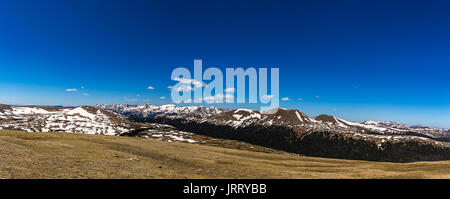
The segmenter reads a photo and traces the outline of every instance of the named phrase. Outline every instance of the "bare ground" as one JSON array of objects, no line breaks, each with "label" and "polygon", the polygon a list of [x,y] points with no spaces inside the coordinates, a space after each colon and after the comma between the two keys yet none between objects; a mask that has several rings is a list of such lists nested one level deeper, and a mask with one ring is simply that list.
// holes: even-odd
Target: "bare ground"
[{"label": "bare ground", "polygon": [[182,178],[303,178],[450,178],[450,161],[403,163],[391,163],[308,157],[278,153],[266,153],[202,145],[183,143],[170,143],[139,138],[61,133],[31,133],[12,131],[0,131],[0,178]]}]

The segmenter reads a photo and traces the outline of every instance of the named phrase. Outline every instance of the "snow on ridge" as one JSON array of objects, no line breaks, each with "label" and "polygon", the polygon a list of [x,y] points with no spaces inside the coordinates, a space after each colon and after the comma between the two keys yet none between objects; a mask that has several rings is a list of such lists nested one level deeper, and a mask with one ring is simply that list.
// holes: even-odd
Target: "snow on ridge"
[{"label": "snow on ridge", "polygon": [[146,117],[150,115],[153,116],[161,114],[166,116],[167,114],[171,116],[184,115],[193,116],[191,115],[200,116],[208,116],[216,114],[222,113],[225,109],[213,107],[213,106],[209,107],[199,106],[178,106],[173,104],[169,104],[158,106],[147,104],[141,105],[95,105],[94,107],[100,108],[113,111],[117,113],[129,115],[131,114],[136,115],[142,117]]},{"label": "snow on ridge", "polygon": [[[194,106],[177,106],[172,104],[159,106],[145,104],[147,105],[104,105],[102,108],[116,112],[125,115],[134,115],[140,117],[154,117],[156,116],[174,118],[186,118],[196,120],[203,122],[210,120],[215,123],[229,124],[235,127],[240,126],[242,127],[253,124],[274,125],[292,125],[302,128],[311,129],[342,130],[366,133],[367,132],[379,132],[385,134],[401,134],[407,131],[417,132],[426,136],[437,137],[445,139],[450,139],[450,135],[446,134],[441,129],[423,128],[416,128],[402,125],[398,123],[367,121],[359,123],[347,121],[334,116],[328,116],[329,122],[310,118],[305,114],[297,110],[290,110],[286,113],[283,108],[277,108],[265,111],[250,110],[244,108],[229,110],[231,113],[226,113],[226,117],[208,117],[227,112],[226,109],[212,107]],[[276,111],[281,111],[280,115],[270,116],[269,114],[278,112]],[[191,116],[199,116],[202,118],[193,117]]]},{"label": "snow on ridge", "polygon": [[117,121],[113,122],[110,117],[99,109],[98,108],[95,115],[86,110],[87,107],[81,107],[61,109],[44,109],[40,107],[13,107],[11,111],[6,111],[1,115],[0,128],[4,129],[19,130],[30,132],[63,132],[74,133],[95,134],[116,135],[130,130],[126,121],[117,123]]},{"label": "snow on ridge", "polygon": [[77,107],[77,108],[71,110],[66,113],[66,114],[71,115],[73,115],[78,114],[84,117],[90,118],[91,119],[95,119],[96,117],[96,115],[95,115],[91,113],[90,113],[81,107]]},{"label": "snow on ridge", "polygon": [[303,120],[299,112],[299,111],[296,110],[295,112],[297,117],[300,121],[301,122],[303,122]]},{"label": "snow on ridge", "polygon": [[49,112],[41,108],[29,107],[13,107],[13,109],[12,113],[16,115],[29,114],[45,114],[49,113]]},{"label": "snow on ridge", "polygon": [[253,113],[253,110],[247,109],[237,109],[233,112],[236,113],[241,111],[250,112],[248,113]]},{"label": "snow on ridge", "polygon": [[380,122],[369,120],[367,121],[362,122],[362,124],[371,125],[376,125],[380,123]]},{"label": "snow on ridge", "polygon": [[168,110],[175,109],[177,106],[173,104],[164,104],[166,105],[162,105],[161,104],[160,109],[167,109]]},{"label": "snow on ridge", "polygon": [[334,116],[333,117],[336,122],[338,126],[345,128],[349,127],[340,121],[342,119],[339,119]]},{"label": "snow on ridge", "polygon": [[239,120],[242,116],[243,115],[238,114],[234,114],[232,115],[235,119]]}]

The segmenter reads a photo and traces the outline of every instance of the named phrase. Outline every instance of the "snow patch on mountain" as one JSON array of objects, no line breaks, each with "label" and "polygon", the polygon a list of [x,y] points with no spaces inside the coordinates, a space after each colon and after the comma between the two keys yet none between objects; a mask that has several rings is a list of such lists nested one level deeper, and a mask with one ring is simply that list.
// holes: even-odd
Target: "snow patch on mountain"
[{"label": "snow patch on mountain", "polygon": [[86,110],[81,107],[78,107],[74,109],[67,112],[67,115],[73,115],[78,114],[82,116],[82,117],[86,117],[91,119],[95,119],[97,115],[95,115],[91,113],[90,113]]},{"label": "snow patch on mountain", "polygon": [[18,115],[35,114],[46,114],[49,112],[45,110],[40,108],[30,107],[16,107],[12,110],[12,114]]},{"label": "snow patch on mountain", "polygon": [[11,106],[10,109],[2,110],[1,111],[0,125],[1,129],[21,130],[29,132],[66,132],[92,134],[117,135],[130,130],[130,125],[126,122],[126,118],[111,112],[107,115],[99,109],[91,107],[63,108],[56,108],[52,107],[47,110],[43,108],[35,107],[19,107]]}]

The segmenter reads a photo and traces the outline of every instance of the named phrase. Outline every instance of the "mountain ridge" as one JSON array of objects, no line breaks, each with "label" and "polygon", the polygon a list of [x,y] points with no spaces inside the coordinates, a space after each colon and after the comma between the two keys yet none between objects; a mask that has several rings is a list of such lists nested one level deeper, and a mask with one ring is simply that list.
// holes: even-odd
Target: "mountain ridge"
[{"label": "mountain ridge", "polygon": [[450,134],[449,130],[426,127],[413,127],[393,122],[381,122],[367,121],[360,123],[350,122],[334,116],[324,114],[311,118],[299,110],[286,109],[280,108],[264,112],[247,109],[226,109],[213,107],[195,106],[177,106],[173,104],[158,106],[148,104],[140,105],[130,105],[124,104],[104,105],[82,106],[74,108],[42,107],[32,106],[28,107],[0,105],[0,129],[22,130],[32,132],[62,131],[76,133],[137,136],[152,139],[196,143],[190,133],[219,138],[238,140],[265,147],[301,154],[322,157],[400,162],[450,159]]}]

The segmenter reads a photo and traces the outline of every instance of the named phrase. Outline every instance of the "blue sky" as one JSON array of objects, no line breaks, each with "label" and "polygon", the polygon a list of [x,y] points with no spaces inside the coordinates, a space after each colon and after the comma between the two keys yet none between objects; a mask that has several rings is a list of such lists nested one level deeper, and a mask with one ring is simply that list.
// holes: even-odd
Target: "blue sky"
[{"label": "blue sky", "polygon": [[[174,84],[170,79],[171,71],[177,67],[193,68],[193,59],[203,59],[203,67],[276,67],[280,68],[280,97],[289,97],[289,101],[282,101],[280,106],[300,110],[311,116],[328,113],[353,121],[376,120],[387,120],[450,128],[450,36],[450,3],[446,1],[307,1],[303,2],[285,1],[213,1],[84,1],[46,1],[0,0],[0,103],[10,104],[73,105],[105,103],[144,103],[161,104],[170,103],[170,91],[167,87]],[[215,105],[234,108],[238,106],[255,107],[250,104],[236,105]],[[153,86],[155,90],[147,90],[147,86]],[[79,91],[68,92],[72,87]],[[169,99],[160,99],[163,95]]]}]

